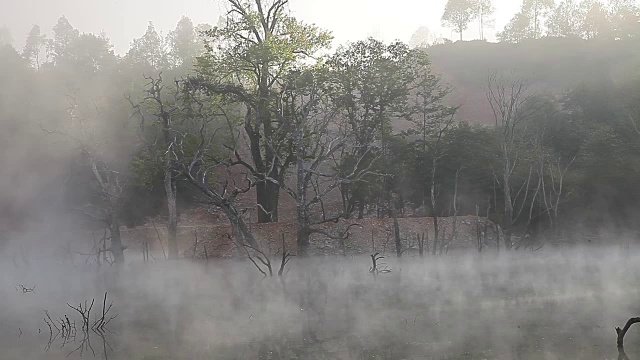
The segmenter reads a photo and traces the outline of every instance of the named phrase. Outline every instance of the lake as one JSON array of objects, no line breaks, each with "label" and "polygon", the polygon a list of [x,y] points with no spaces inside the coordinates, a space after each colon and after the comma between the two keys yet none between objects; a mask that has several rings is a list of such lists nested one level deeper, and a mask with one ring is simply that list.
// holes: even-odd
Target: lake
[{"label": "lake", "polygon": [[[405,256],[399,260],[392,254],[381,260],[389,273],[370,274],[370,257],[293,258],[282,277],[263,277],[248,260],[212,260],[196,263],[186,261],[141,263],[133,261],[123,268],[87,266],[80,258],[64,263],[42,256],[18,262],[5,258],[0,266],[0,359],[71,359],[75,358],[126,359],[525,359],[618,359],[615,327],[640,314],[640,252],[633,249],[613,248],[545,249],[534,252],[466,254],[453,254],[440,257]],[[629,359],[640,359],[640,325],[626,333],[625,349]],[[93,299],[87,332],[83,328],[83,319],[77,306],[89,307]],[[106,326],[97,330],[92,327],[109,305],[113,304],[105,317]],[[279,258],[272,264],[277,272]]]}]

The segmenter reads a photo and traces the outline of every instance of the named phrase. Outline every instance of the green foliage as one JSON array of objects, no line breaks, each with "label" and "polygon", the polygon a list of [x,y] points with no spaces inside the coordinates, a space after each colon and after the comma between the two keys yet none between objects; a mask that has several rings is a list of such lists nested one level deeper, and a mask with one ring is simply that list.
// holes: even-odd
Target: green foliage
[{"label": "green foliage", "polygon": [[156,71],[163,68],[167,65],[167,52],[165,46],[164,40],[156,30],[152,22],[149,22],[146,32],[142,37],[133,40],[131,47],[125,58],[128,61],[134,66],[146,70]]},{"label": "green foliage", "polygon": [[516,14],[505,27],[502,32],[500,32],[496,35],[500,42],[504,42],[517,43],[529,37],[532,31],[531,26],[530,20],[527,15],[521,11]]},{"label": "green foliage", "polygon": [[76,40],[80,35],[79,31],[72,26],[66,18],[65,16],[61,16],[53,28],[53,38],[49,40],[48,47],[48,53],[54,63],[59,63],[63,61],[66,55],[66,51],[70,44]]},{"label": "green foliage", "polygon": [[467,29],[469,24],[475,16],[476,3],[472,0],[449,0],[445,6],[445,9],[442,18],[442,22],[443,26],[456,29],[460,36],[460,40],[462,41],[463,31]]},{"label": "green foliage", "polygon": [[640,33],[640,8],[635,0],[612,0],[610,6],[610,14],[613,36],[615,39],[619,39],[636,36]]},{"label": "green foliage", "polygon": [[[203,53],[204,49],[204,43],[190,18],[183,16],[174,30],[168,33],[166,38],[168,49],[168,57],[173,67],[184,64],[190,67],[195,60],[195,59]],[[200,25],[201,28],[206,25]]]},{"label": "green foliage", "polygon": [[547,35],[550,36],[561,36],[568,37],[566,36],[576,37],[580,36],[581,30],[581,25],[580,21],[583,15],[578,4],[573,0],[563,0],[554,10],[547,20],[546,25],[548,30]]},{"label": "green foliage", "polygon": [[[605,4],[599,0],[563,0],[556,6],[553,0],[526,0],[519,11],[498,35],[499,41],[512,42],[519,42],[525,39],[537,39],[543,35],[561,37],[581,37],[585,39],[602,38],[619,40],[636,36],[640,33],[640,7],[632,0],[614,0]],[[545,18],[546,33],[541,25]]]},{"label": "green foliage", "polygon": [[509,23],[505,26],[504,30],[497,35],[500,41],[511,42],[517,43],[527,38],[538,39],[542,34],[542,30],[541,25],[543,18],[547,16],[554,7],[554,0],[524,0],[521,7],[520,11],[516,13]]},{"label": "green foliage", "polygon": [[606,6],[597,0],[587,0],[581,3],[581,10],[584,15],[584,18],[581,25],[582,36],[587,39],[604,36],[608,36],[612,31],[612,26],[609,19],[609,14]]},{"label": "green foliage", "polygon": [[476,13],[476,17],[479,22],[480,28],[480,40],[484,40],[484,28],[493,26],[493,20],[492,15],[494,14],[495,10],[491,0],[475,0],[474,6]]},{"label": "green foliage", "polygon": [[33,67],[39,69],[40,65],[40,57],[43,46],[46,44],[46,36],[41,34],[41,30],[38,25],[34,25],[28,34],[22,54],[22,55],[29,63]]},{"label": "green foliage", "polygon": [[[345,213],[386,216],[384,209],[393,200],[397,208],[424,206],[432,181],[437,185],[436,214],[449,216],[457,172],[460,214],[475,214],[476,205],[498,220],[501,197],[496,175],[500,168],[500,144],[494,127],[468,124],[486,120],[485,87],[487,69],[519,69],[515,75],[530,78],[540,92],[527,105],[537,109],[522,128],[519,150],[525,149],[513,175],[514,182],[523,186],[524,209],[534,208],[532,222],[544,225],[548,220],[541,200],[533,196],[539,179],[548,184],[561,172],[549,164],[568,166],[564,184],[566,193],[560,205],[567,223],[585,219],[601,224],[603,212],[631,225],[640,197],[640,133],[640,83],[634,75],[640,64],[636,27],[638,11],[632,3],[614,2],[610,7],[591,0],[579,4],[566,0],[557,5],[547,21],[548,35],[563,37],[529,40],[520,45],[477,42],[438,45],[418,50],[398,42],[387,44],[370,38],[344,46],[317,61],[310,57],[328,51],[331,33],[299,21],[284,11],[285,1],[268,2],[281,7],[260,10],[256,2],[229,0],[232,10],[216,27],[196,26],[185,17],[164,40],[151,24],[123,59],[115,55],[107,36],[81,33],[61,17],[48,44],[49,59],[39,59],[45,40],[40,27],[34,26],[20,56],[11,46],[0,46],[0,115],[6,126],[0,138],[3,166],[16,188],[53,189],[43,174],[57,173],[68,183],[54,182],[55,188],[68,188],[63,204],[69,208],[91,201],[89,168],[72,163],[74,147],[45,141],[40,127],[63,130],[79,124],[95,150],[129,181],[123,211],[132,223],[159,211],[163,201],[162,168],[167,149],[161,146],[162,128],[147,122],[143,128],[129,119],[131,107],[122,94],[132,94],[132,102],[142,102],[150,94],[141,91],[147,81],[141,75],[164,70],[168,80],[188,75],[193,58],[197,58],[197,74],[189,100],[183,92],[165,93],[165,104],[172,108],[172,131],[182,134],[182,157],[192,156],[200,147],[199,129],[213,135],[203,157],[210,165],[246,162],[253,181],[265,183],[264,176],[279,166],[278,181],[289,180],[295,130],[304,124],[304,159],[311,164],[327,135],[348,137],[350,145],[338,150],[328,166],[345,178],[357,163],[371,169],[371,174],[355,182],[346,182],[340,187]],[[528,1],[501,35],[503,42],[517,42],[537,37],[549,2]],[[448,10],[463,3],[456,27],[462,31],[487,3],[451,1]],[[223,183],[228,174],[211,171],[209,184]],[[3,188],[3,206],[14,203],[11,192]],[[140,109],[148,117],[159,109],[147,103]],[[192,195],[184,193],[181,206],[194,206]],[[29,186],[17,186],[27,177],[10,175],[28,173]],[[466,98],[462,108],[450,105]],[[202,33],[206,46],[199,43],[198,32]],[[455,81],[456,91],[444,81]],[[423,44],[426,34],[413,45]],[[443,75],[434,73],[431,62]],[[526,227],[522,218],[516,226]]]},{"label": "green foliage", "polygon": [[205,32],[206,46],[207,52],[198,60],[201,72],[231,81],[237,77],[247,89],[255,89],[259,86],[260,76],[268,76],[270,84],[275,84],[279,77],[295,67],[297,62],[329,46],[331,39],[330,33],[315,26],[303,23],[284,12],[285,1],[274,2],[272,18],[268,19],[253,3],[230,0],[233,8],[228,15],[225,23]]},{"label": "green foliage", "polygon": [[529,20],[532,31],[533,32],[529,35],[534,38],[539,38],[542,34],[542,30],[541,25],[543,20],[555,7],[555,0],[524,0],[523,3],[521,12],[526,15]]},{"label": "green foliage", "polygon": [[103,35],[85,34],[83,33],[72,41],[65,50],[65,56],[63,65],[71,69],[79,74],[83,74],[94,73],[100,71],[107,71],[116,67],[117,59],[113,51],[112,46],[107,38]]}]

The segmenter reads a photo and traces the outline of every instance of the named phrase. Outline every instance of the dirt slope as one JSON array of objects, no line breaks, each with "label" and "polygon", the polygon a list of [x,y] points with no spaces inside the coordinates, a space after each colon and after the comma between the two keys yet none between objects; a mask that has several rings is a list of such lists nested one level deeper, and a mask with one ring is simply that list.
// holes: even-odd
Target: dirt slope
[{"label": "dirt slope", "polygon": [[[344,220],[337,223],[324,224],[324,229],[333,234],[341,234],[351,225],[348,238],[344,241],[344,254],[350,255],[375,252],[388,253],[395,253],[395,241],[393,237],[393,219],[380,219]],[[178,240],[180,253],[186,257],[205,257],[205,247],[207,257],[230,257],[237,253],[232,238],[230,226],[223,224],[206,224],[192,219],[189,225],[179,226]],[[281,253],[283,235],[287,250],[297,252],[295,223],[288,221],[270,224],[251,224],[250,228],[261,245],[264,252],[274,254]],[[144,242],[148,242],[151,250],[162,251],[158,238],[162,240],[163,245],[166,250],[166,227],[157,222],[155,227],[151,224],[138,228],[123,230],[123,237],[130,250],[139,249]],[[430,247],[433,247],[433,218],[399,218],[399,223],[404,247],[409,253],[417,251],[416,234],[428,234]],[[449,251],[475,250],[477,246],[476,225],[478,221],[475,216],[458,217],[458,236],[449,242]],[[311,252],[318,255],[343,255],[343,250],[339,241],[330,239],[325,236],[313,235],[311,241]],[[440,218],[441,230],[446,240],[450,239],[453,218]],[[480,217],[480,228],[484,229],[484,219]],[[495,247],[495,243],[488,243],[484,245]],[[490,238],[494,238],[490,229]],[[193,249],[197,239],[197,248]]]}]

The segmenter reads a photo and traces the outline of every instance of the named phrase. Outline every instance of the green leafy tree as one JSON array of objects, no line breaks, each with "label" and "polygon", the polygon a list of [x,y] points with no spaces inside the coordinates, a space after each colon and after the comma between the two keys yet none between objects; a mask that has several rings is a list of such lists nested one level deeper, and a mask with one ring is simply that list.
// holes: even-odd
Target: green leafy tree
[{"label": "green leafy tree", "polygon": [[485,28],[493,26],[493,19],[492,17],[495,12],[495,9],[493,5],[491,0],[474,0],[475,17],[478,21],[479,28],[480,34],[480,39],[483,40],[485,39],[484,34],[484,30]]},{"label": "green leafy tree", "polygon": [[532,32],[528,37],[534,38],[538,38],[542,36],[542,27],[543,19],[555,8],[555,4],[554,0],[524,0],[522,7],[522,13],[528,17],[530,24],[530,29]]},{"label": "green leafy tree", "polygon": [[204,50],[203,42],[199,38],[198,32],[190,18],[183,16],[178,23],[175,29],[167,34],[166,40],[168,47],[168,56],[172,66],[178,66],[182,64],[186,64],[190,65]]},{"label": "green leafy tree", "polygon": [[336,235],[320,226],[329,222],[336,222],[347,215],[339,210],[323,205],[334,190],[338,189],[341,184],[355,182],[367,177],[371,169],[370,164],[356,161],[345,167],[336,166],[337,156],[340,152],[355,146],[354,134],[350,132],[336,131],[336,107],[329,99],[331,71],[324,65],[310,67],[306,66],[291,72],[288,76],[287,86],[283,94],[283,113],[290,119],[289,123],[295,128],[294,135],[295,156],[294,177],[295,189],[287,190],[296,202],[296,227],[299,254],[306,254],[310,243],[310,235],[319,234],[339,241],[344,252],[345,231]]},{"label": "green leafy tree", "polygon": [[167,52],[164,45],[164,40],[156,30],[153,23],[149,22],[146,32],[142,37],[133,40],[131,47],[125,58],[134,66],[150,70],[158,70],[164,68],[167,63]]},{"label": "green leafy tree", "polygon": [[103,35],[96,35],[83,33],[67,46],[67,54],[63,63],[69,66],[70,69],[81,74],[87,74],[114,69],[117,63],[117,59],[112,46],[108,38]]},{"label": "green leafy tree", "polygon": [[408,119],[412,124],[412,128],[405,134],[414,137],[415,154],[421,161],[418,167],[431,170],[424,178],[419,181],[422,192],[421,197],[423,206],[429,204],[434,227],[434,255],[439,239],[439,227],[437,199],[439,195],[438,170],[441,160],[446,155],[445,138],[447,133],[454,124],[453,118],[458,108],[444,105],[444,98],[451,93],[451,88],[441,85],[441,78],[437,75],[432,73],[429,58],[423,53],[415,53],[414,60],[415,81],[411,83],[412,94],[408,103]]},{"label": "green leafy tree", "polygon": [[[387,154],[387,143],[392,136],[391,119],[407,114],[407,100],[411,89],[410,85],[416,77],[416,57],[420,50],[410,50],[408,46],[402,43],[385,44],[377,40],[370,38],[365,41],[360,41],[341,48],[329,59],[328,64],[332,70],[331,99],[344,119],[340,131],[352,133],[354,145],[351,152],[341,154],[342,165],[349,169],[354,163],[369,164],[378,160],[381,167],[380,173],[384,173],[385,165],[390,163]],[[368,181],[346,183],[340,188],[343,202],[344,214],[352,214],[356,209],[359,217],[363,217],[367,204],[376,203],[379,210],[388,209],[389,199],[379,190],[385,187],[385,183],[380,183],[381,177],[372,176]]]},{"label": "green leafy tree", "polygon": [[582,22],[580,26],[581,33],[583,38],[589,39],[601,36],[606,36],[611,33],[612,29],[611,23],[609,17],[609,13],[605,5],[601,2],[597,0],[587,0],[580,4],[582,13],[584,13]]},{"label": "green leafy tree", "polygon": [[515,15],[502,31],[497,34],[497,38],[502,42],[506,42],[517,43],[529,37],[531,33],[531,25],[528,16],[522,12],[520,12]]},{"label": "green leafy tree", "polygon": [[260,223],[277,221],[280,190],[286,174],[293,161],[293,150],[290,129],[279,110],[280,94],[284,75],[304,60],[308,59],[315,53],[330,46],[331,34],[315,26],[304,23],[289,15],[287,10],[288,0],[258,1],[226,0],[230,8],[225,22],[207,32],[205,38],[207,43],[205,55],[198,59],[199,74],[211,92],[235,96],[235,100],[245,108],[246,114],[243,126],[248,139],[251,157],[249,162],[238,156],[236,163],[247,168],[256,180],[258,219]]},{"label": "green leafy tree", "polygon": [[422,26],[413,34],[409,42],[410,48],[426,48],[430,46],[433,42],[434,38],[430,31],[428,27]]},{"label": "green leafy tree", "polygon": [[574,36],[580,36],[580,27],[583,16],[577,3],[573,0],[563,0],[554,10],[547,20],[546,24],[549,36],[563,37]]},{"label": "green leafy tree", "polygon": [[41,29],[38,25],[34,25],[28,34],[22,54],[23,57],[29,62],[30,66],[34,67],[39,70],[40,68],[40,57],[42,50],[46,43],[46,37],[41,33]]},{"label": "green leafy tree", "polygon": [[63,62],[64,58],[67,54],[67,50],[70,44],[76,40],[80,35],[79,31],[71,25],[65,16],[61,16],[58,20],[56,24],[53,28],[53,38],[48,41],[48,53],[54,63],[57,64]]},{"label": "green leafy tree", "polygon": [[635,0],[613,0],[610,5],[611,9],[610,12],[613,35],[615,39],[621,39],[636,36],[640,33],[640,8]]},{"label": "green leafy tree", "polygon": [[468,27],[475,15],[475,4],[473,0],[449,0],[445,6],[444,12],[441,20],[443,25],[443,26],[453,28],[459,33],[461,42],[463,39],[463,33]]},{"label": "green leafy tree", "polygon": [[580,11],[583,13],[580,25],[580,32],[583,38],[587,39],[591,39],[596,37],[609,35],[611,33],[612,29],[609,12],[606,6],[600,0],[584,0],[580,5]]}]

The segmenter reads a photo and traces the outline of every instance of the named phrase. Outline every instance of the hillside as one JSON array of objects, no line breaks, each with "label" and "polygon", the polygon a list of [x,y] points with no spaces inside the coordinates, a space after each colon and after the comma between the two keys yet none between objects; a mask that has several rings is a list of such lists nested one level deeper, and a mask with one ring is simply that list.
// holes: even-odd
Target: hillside
[{"label": "hillside", "polygon": [[473,123],[491,124],[494,120],[485,96],[485,87],[488,73],[499,69],[503,73],[514,75],[528,80],[531,88],[539,92],[549,92],[555,95],[560,95],[582,83],[617,83],[630,77],[636,77],[640,68],[640,39],[629,39],[617,41],[603,40],[585,40],[573,38],[543,38],[535,40],[527,40],[520,43],[491,43],[483,41],[472,41],[435,45],[426,49],[435,70],[442,74],[443,79],[455,89],[449,99],[450,104],[462,105],[459,113],[460,119]]},{"label": "hillside", "polygon": [[[186,257],[232,257],[237,249],[230,238],[231,234],[230,226],[225,223],[214,223],[202,214],[191,214],[188,219],[183,219],[178,230],[179,252]],[[336,224],[330,223],[324,225],[324,230],[336,234],[345,232],[348,228],[349,235],[344,242],[344,255],[370,254],[373,250],[383,253],[395,253],[395,244],[393,234],[393,218],[378,219],[344,220]],[[251,230],[265,252],[274,254],[281,253],[283,235],[288,251],[297,252],[295,223],[291,221],[282,221],[277,223],[251,225]],[[162,248],[157,238],[161,238],[166,248],[166,227],[156,222],[156,227],[151,223],[144,226],[123,231],[123,237],[132,254],[142,248],[142,244],[146,242],[155,254],[162,254]],[[433,227],[432,218],[399,218],[403,248],[409,248],[411,253],[417,253],[416,234],[428,233],[429,245],[433,247]],[[449,243],[449,251],[477,251],[477,239],[476,235],[478,220],[475,216],[461,217],[457,221],[458,236]],[[320,255],[343,255],[343,250],[338,240],[331,240],[324,236],[312,236],[311,252]],[[453,218],[440,218],[441,233],[448,239],[451,233]],[[495,248],[494,231],[490,230],[484,246]],[[482,229],[485,224],[484,218],[480,218],[479,223]]]}]

